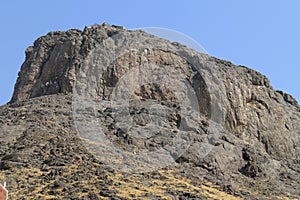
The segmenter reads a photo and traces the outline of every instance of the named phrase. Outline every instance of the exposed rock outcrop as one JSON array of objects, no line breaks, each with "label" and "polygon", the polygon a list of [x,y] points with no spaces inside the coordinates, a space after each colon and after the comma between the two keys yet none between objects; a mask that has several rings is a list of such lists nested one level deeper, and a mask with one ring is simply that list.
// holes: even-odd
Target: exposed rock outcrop
[{"label": "exposed rock outcrop", "polygon": [[[222,195],[228,195],[228,198],[251,198],[299,197],[300,171],[300,107],[293,97],[283,92],[273,90],[267,77],[249,68],[199,53],[182,45],[158,38],[141,31],[128,31],[121,27],[104,24],[87,27],[82,31],[73,29],[65,32],[52,32],[36,40],[33,46],[26,49],[26,59],[20,71],[11,102],[0,109],[1,146],[0,151],[0,179],[6,179],[9,189],[16,197],[24,195],[37,195],[43,198],[47,195],[54,197],[97,199],[102,197],[114,198],[137,199],[142,197],[157,198],[186,199],[217,198]],[[155,169],[150,166],[154,162],[161,158],[148,157],[147,164],[139,155],[144,152],[155,152],[162,149],[167,162]],[[95,138],[93,134],[101,132],[110,140],[109,157]],[[118,170],[119,162],[131,169],[150,168],[141,174],[129,174]],[[127,101],[127,114],[120,114],[120,103],[123,98]],[[116,159],[112,153],[115,147],[121,149],[122,160]],[[183,145],[177,148],[175,138],[179,138]],[[14,174],[24,173],[24,178],[17,179]],[[140,162],[132,163],[133,158],[139,158]],[[89,188],[85,183],[95,185]],[[100,122],[101,130],[97,128]]]}]

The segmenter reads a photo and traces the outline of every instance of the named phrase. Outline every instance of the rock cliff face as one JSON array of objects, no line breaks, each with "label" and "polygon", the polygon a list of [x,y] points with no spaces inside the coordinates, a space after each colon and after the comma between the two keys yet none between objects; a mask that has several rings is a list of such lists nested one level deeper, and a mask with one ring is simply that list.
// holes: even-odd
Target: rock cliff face
[{"label": "rock cliff face", "polygon": [[[33,46],[27,48],[25,61],[21,68],[11,102],[0,109],[1,144],[0,151],[0,179],[7,180],[9,189],[14,197],[37,196],[42,199],[48,197],[52,198],[61,197],[77,199],[99,199],[103,198],[128,199],[148,198],[152,199],[257,198],[266,199],[295,198],[299,198],[300,170],[300,107],[293,97],[281,91],[274,91],[266,77],[255,71],[243,66],[236,66],[230,62],[199,53],[182,45],[158,38],[141,31],[128,31],[120,27],[103,24],[86,27],[83,31],[71,30],[64,32],[52,32],[36,40]],[[94,134],[102,132],[108,140],[111,147],[103,147],[103,141],[97,141]],[[119,103],[126,103],[128,113],[124,115]],[[115,147],[122,149],[118,154],[123,158],[114,157]],[[120,162],[130,170],[120,171]],[[140,169],[141,173],[135,173],[131,170]],[[156,152],[155,156],[149,157],[150,153]],[[164,156],[157,159],[158,152]],[[148,155],[147,161],[143,160],[144,155]],[[176,147],[178,141],[183,142]],[[99,122],[102,126],[100,131]]]}]

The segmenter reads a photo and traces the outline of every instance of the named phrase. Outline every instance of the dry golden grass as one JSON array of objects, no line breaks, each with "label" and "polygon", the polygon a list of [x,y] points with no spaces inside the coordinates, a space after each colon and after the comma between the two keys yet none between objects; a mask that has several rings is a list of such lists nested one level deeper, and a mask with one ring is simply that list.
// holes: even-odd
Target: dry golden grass
[{"label": "dry golden grass", "polygon": [[158,173],[159,173],[160,179],[151,178],[147,180],[140,176],[135,176],[125,177],[121,174],[109,177],[113,184],[109,189],[117,191],[117,196],[123,198],[130,199],[141,198],[147,196],[153,196],[159,198],[159,199],[172,200],[172,197],[167,193],[169,192],[176,193],[181,192],[204,197],[208,199],[214,199],[235,200],[239,199],[220,190],[219,188],[208,182],[203,183],[203,179],[198,181],[202,183],[197,186],[191,184],[190,180],[175,174],[175,171],[169,171],[159,170]]},{"label": "dry golden grass", "polygon": [[[172,200],[172,196],[169,194],[182,194],[186,193],[193,196],[200,196],[209,199],[238,200],[239,198],[226,193],[219,187],[205,180],[201,179],[195,183],[181,175],[178,171],[170,170],[158,170],[155,174],[141,175],[133,175],[118,173],[111,173],[105,177],[106,180],[101,180],[97,175],[88,180],[80,180],[71,184],[75,186],[79,183],[81,187],[93,192],[101,199],[108,199],[110,198],[100,196],[97,186],[98,182],[106,182],[110,191],[115,191],[117,197],[128,199],[150,199],[152,196],[164,200]],[[0,181],[11,180],[15,180],[14,184],[8,183],[9,199],[19,199],[22,197],[26,197],[26,199],[57,199],[63,192],[61,187],[53,189],[54,188],[48,186],[52,186],[55,180],[51,180],[44,182],[42,178],[47,173],[37,168],[20,168],[12,173],[6,174],[0,172]],[[64,177],[75,177],[80,170],[81,167],[78,163],[64,167]],[[85,198],[86,194],[78,192],[74,195],[78,198]],[[290,198],[284,197],[272,197],[272,199],[283,200],[287,200]],[[30,187],[30,183],[35,183],[33,187]],[[97,166],[96,165],[91,170],[96,170]],[[246,191],[246,188],[239,188],[242,189]]]}]

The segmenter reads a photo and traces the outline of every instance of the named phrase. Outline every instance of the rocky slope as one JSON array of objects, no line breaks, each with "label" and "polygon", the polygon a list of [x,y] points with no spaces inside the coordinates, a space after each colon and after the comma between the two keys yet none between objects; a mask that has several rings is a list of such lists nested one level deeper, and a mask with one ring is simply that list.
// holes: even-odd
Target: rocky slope
[{"label": "rocky slope", "polygon": [[87,27],[82,31],[73,29],[65,32],[52,32],[36,40],[33,46],[26,49],[26,61],[22,65],[11,102],[0,108],[0,171],[0,180],[6,181],[11,199],[223,199],[298,199],[300,179],[300,107],[293,97],[281,91],[274,91],[266,77],[244,66],[236,66],[232,63],[199,53],[182,45],[158,38],[141,31],[129,31],[117,26],[104,24]]}]

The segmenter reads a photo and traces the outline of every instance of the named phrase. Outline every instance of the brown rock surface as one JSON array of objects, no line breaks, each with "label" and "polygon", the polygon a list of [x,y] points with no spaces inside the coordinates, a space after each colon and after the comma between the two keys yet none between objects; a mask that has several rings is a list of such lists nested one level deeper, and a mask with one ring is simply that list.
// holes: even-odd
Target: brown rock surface
[{"label": "brown rock surface", "polygon": [[[84,31],[72,30],[64,32],[52,32],[36,40],[33,47],[26,49],[26,59],[20,71],[11,102],[0,108],[0,180],[6,181],[12,199],[58,199],[156,199],[232,199],[236,198],[261,199],[299,198],[300,170],[300,107],[293,97],[280,91],[274,91],[266,77],[253,70],[197,52],[177,43],[173,43],[150,35],[141,31],[128,31],[116,26],[112,27],[105,24],[86,27]],[[120,149],[121,160],[105,152],[93,135],[95,131],[99,134],[98,123],[111,143],[109,150]],[[157,158],[153,157],[134,163],[133,159],[144,153],[156,152],[162,149],[166,163],[152,167]],[[127,114],[118,114],[122,98],[128,99]],[[184,142],[182,149],[177,148],[174,138]],[[119,163],[126,166],[127,171],[119,171]],[[85,103],[92,98],[91,104]],[[187,111],[196,110],[196,114]],[[190,97],[187,101],[182,96]],[[129,125],[128,118],[132,119]]]}]

